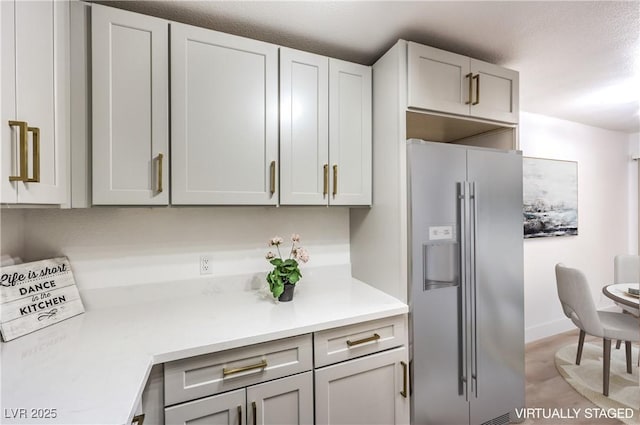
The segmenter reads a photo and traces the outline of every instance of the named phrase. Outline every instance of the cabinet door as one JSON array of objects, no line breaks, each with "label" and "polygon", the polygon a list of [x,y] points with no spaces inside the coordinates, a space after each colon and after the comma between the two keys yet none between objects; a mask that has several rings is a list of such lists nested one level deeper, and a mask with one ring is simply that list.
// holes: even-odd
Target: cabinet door
[{"label": "cabinet door", "polygon": [[93,204],[150,205],[164,205],[168,204],[168,34],[168,23],[160,19],[98,5],[92,5],[92,43],[93,161]]},{"label": "cabinet door", "polygon": [[257,425],[292,425],[313,424],[313,382],[312,371],[253,386],[247,388],[247,400],[248,422]]},{"label": "cabinet door", "polygon": [[171,23],[171,45],[172,199],[172,204],[232,204],[275,205],[277,200],[278,108],[278,49],[274,45],[190,26]]},{"label": "cabinet door", "polygon": [[408,106],[417,108],[463,115],[469,115],[470,62],[468,57],[411,42],[408,42]]},{"label": "cabinet door", "polygon": [[18,139],[17,128],[8,127],[8,122],[17,119],[16,114],[15,96],[16,96],[15,71],[15,1],[1,1],[0,6],[0,54],[1,68],[0,72],[1,84],[0,89],[1,135],[0,178],[0,203],[17,203],[17,182],[12,182],[9,177],[19,175]]},{"label": "cabinet door", "polygon": [[[68,120],[68,51],[69,3],[49,0],[36,2],[12,1],[2,3],[2,170],[2,202],[38,204],[59,204],[67,201],[67,177],[66,164]],[[9,119],[28,123],[26,161],[20,159],[18,143],[21,131],[16,127],[8,127]],[[9,181],[9,175],[20,175],[21,162],[26,169],[26,178],[39,180],[33,182]]]},{"label": "cabinet door", "polygon": [[471,115],[483,118],[513,123],[517,123],[519,116],[519,73],[515,71],[474,59],[471,59],[471,72],[474,76],[474,100],[471,107]]},{"label": "cabinet door", "polygon": [[330,58],[329,65],[329,97],[330,101],[329,132],[330,181],[331,193],[329,205],[370,205],[372,194],[372,84],[370,67],[342,61]]},{"label": "cabinet door", "polygon": [[245,403],[246,405],[245,388],[218,395],[180,404],[175,406],[165,408],[165,425],[246,425]]},{"label": "cabinet door", "polygon": [[402,347],[315,370],[315,404],[316,424],[365,424],[370,425],[409,424],[408,374],[406,349]]},{"label": "cabinet door", "polygon": [[328,80],[328,58],[321,56],[281,47],[280,55],[280,203],[284,205],[326,205],[328,201],[328,152],[328,103],[329,95]]}]

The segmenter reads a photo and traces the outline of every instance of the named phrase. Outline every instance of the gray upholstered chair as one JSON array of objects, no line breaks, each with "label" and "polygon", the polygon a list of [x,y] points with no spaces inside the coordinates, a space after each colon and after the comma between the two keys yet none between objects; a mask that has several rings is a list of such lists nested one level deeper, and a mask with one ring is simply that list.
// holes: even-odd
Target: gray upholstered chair
[{"label": "gray upholstered chair", "polygon": [[[614,257],[614,283],[636,283],[640,282],[640,256],[629,254],[621,254]],[[616,343],[616,349],[620,348],[621,342],[619,339]]]},{"label": "gray upholstered chair", "polygon": [[636,283],[640,282],[640,256],[636,255],[625,254],[615,256],[614,261],[614,283]]},{"label": "gray upholstered chair", "polygon": [[576,364],[580,364],[585,334],[603,338],[603,394],[608,397],[609,387],[611,339],[625,340],[627,373],[631,373],[632,369],[631,360],[631,342],[640,342],[640,326],[637,318],[621,313],[596,310],[587,280],[584,274],[579,270],[567,267],[562,264],[556,264],[555,269],[558,295],[564,312],[580,330]]}]

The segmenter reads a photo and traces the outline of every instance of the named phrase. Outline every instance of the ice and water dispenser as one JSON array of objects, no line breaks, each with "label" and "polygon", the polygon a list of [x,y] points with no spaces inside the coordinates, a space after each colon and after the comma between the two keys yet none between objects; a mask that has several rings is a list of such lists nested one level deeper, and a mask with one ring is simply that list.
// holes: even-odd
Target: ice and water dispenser
[{"label": "ice and water dispenser", "polygon": [[428,226],[428,241],[423,244],[423,289],[426,290],[449,287],[458,286],[460,281],[459,270],[459,247],[456,234],[456,225]]}]

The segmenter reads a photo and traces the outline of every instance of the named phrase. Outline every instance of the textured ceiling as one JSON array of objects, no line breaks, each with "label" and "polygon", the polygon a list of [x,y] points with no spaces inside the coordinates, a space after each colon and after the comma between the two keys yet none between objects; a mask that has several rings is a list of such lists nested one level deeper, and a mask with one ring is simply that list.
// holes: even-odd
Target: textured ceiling
[{"label": "textured ceiling", "polygon": [[607,1],[584,2],[570,1],[537,2],[521,1],[499,2],[418,1],[406,2],[386,1],[329,2],[299,1],[284,2],[264,1],[138,1],[104,2],[110,5],[334,57],[371,65],[400,38],[418,42],[512,68],[520,72],[520,92],[521,110],[547,115],[609,129],[632,133],[640,131],[640,1],[615,2]]}]

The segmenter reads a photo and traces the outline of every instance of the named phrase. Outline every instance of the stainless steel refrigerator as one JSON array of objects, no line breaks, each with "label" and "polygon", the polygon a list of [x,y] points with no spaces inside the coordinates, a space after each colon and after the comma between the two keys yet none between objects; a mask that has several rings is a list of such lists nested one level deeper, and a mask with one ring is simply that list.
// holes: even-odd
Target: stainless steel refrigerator
[{"label": "stainless steel refrigerator", "polygon": [[524,320],[523,287],[522,158],[518,152],[410,140],[408,144],[410,239],[411,254],[409,295],[410,299],[412,395],[412,423],[416,425],[506,424],[513,409],[524,407]]}]

